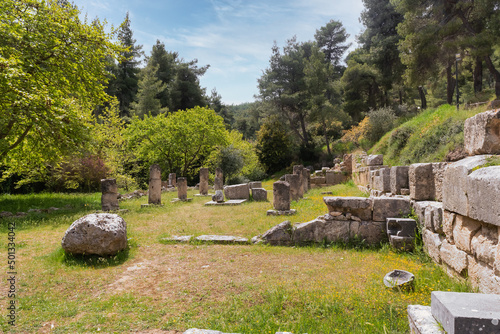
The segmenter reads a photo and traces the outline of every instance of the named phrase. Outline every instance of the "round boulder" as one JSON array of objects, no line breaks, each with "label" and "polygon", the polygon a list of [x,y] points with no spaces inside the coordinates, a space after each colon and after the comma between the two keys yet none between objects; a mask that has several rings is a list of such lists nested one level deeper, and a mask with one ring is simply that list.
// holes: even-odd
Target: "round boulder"
[{"label": "round boulder", "polygon": [[127,247],[127,240],[126,223],[121,217],[116,214],[101,213],[99,214],[90,214],[79,219],[72,223],[66,232],[62,240],[62,248],[67,252],[75,254],[94,254],[104,256],[113,255]]}]

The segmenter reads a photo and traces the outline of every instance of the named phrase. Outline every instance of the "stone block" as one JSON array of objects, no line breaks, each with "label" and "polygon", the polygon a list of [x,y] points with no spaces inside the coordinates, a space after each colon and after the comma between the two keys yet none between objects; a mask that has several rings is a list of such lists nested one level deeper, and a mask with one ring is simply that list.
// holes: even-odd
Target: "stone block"
[{"label": "stone block", "polygon": [[214,180],[214,190],[223,190],[224,187],[222,178],[218,177],[215,177]]},{"label": "stone block", "polygon": [[195,238],[196,241],[212,243],[217,244],[247,244],[249,243],[248,239],[240,237],[231,236],[223,235],[202,235]]},{"label": "stone block", "polygon": [[344,164],[346,173],[349,175],[351,175],[353,171],[353,155],[351,154],[344,154],[343,159]]},{"label": "stone block", "polygon": [[273,206],[276,211],[286,211],[290,210],[290,186],[288,182],[282,181],[278,181],[273,183]]},{"label": "stone block", "polygon": [[[308,191],[308,187],[306,183],[308,179],[303,171],[306,170],[303,165],[294,165],[293,168],[293,174],[298,175],[299,177],[299,182],[300,186],[299,191],[299,197],[303,199],[304,194]],[[308,171],[306,175],[309,175]]]},{"label": "stone block", "polygon": [[254,201],[267,201],[267,190],[266,190],[263,188],[252,188],[252,197]]},{"label": "stone block", "polygon": [[471,254],[471,242],[473,237],[481,228],[481,223],[467,217],[459,215],[456,215],[455,222],[455,226],[453,230],[453,239],[456,246],[460,249],[470,254]]},{"label": "stone block", "polygon": [[426,208],[431,204],[429,203],[435,203],[432,201],[412,201],[412,206],[418,219],[418,221],[419,225],[425,227],[425,212]]},{"label": "stone block", "polygon": [[484,263],[475,259],[475,257],[468,255],[468,262],[469,263],[468,270],[468,276],[471,283],[473,287],[478,288],[480,292],[487,294],[500,294],[500,277],[496,275],[494,271],[491,267]]},{"label": "stone block", "polygon": [[447,241],[450,243],[454,244],[453,233],[454,226],[455,222],[456,214],[452,212],[445,210],[443,212],[443,232]]},{"label": "stone block", "polygon": [[318,185],[322,185],[326,184],[326,177],[319,177],[315,176],[317,177],[311,177],[310,181],[312,185],[313,184]]},{"label": "stone block", "polygon": [[432,163],[432,166],[434,178],[434,199],[437,201],[442,201],[443,195],[444,174],[449,164],[450,163],[444,162],[441,162],[437,163]]},{"label": "stone block", "polygon": [[360,218],[360,219],[365,221],[372,220],[372,198],[356,197],[324,197],[323,199],[328,208],[328,212],[336,212],[349,213]]},{"label": "stone block", "polygon": [[498,227],[491,225],[483,224],[480,230],[472,237],[471,246],[472,253],[478,260],[488,264],[494,266],[498,241]]},{"label": "stone block", "polygon": [[[495,258],[494,267],[495,275],[499,276],[500,278],[500,241],[497,245],[495,253]],[[499,236],[500,234],[500,227],[499,229]]]},{"label": "stone block", "polygon": [[335,171],[327,171],[326,174],[325,179],[326,184],[331,185],[335,185],[343,183],[347,181],[348,180],[348,176],[343,172]]},{"label": "stone block", "polygon": [[424,226],[433,232],[443,234],[443,206],[441,202],[427,202],[429,203],[425,210],[425,218],[424,216],[425,221]]},{"label": "stone block", "polygon": [[351,239],[356,237],[364,241],[369,244],[377,244],[381,242],[387,242],[387,238],[388,239],[385,227],[386,223],[385,222],[367,221],[351,221],[350,235]]},{"label": "stone block", "polygon": [[366,165],[369,166],[378,166],[383,165],[383,155],[368,155],[366,158]]},{"label": "stone block", "polygon": [[375,221],[384,222],[385,224],[387,218],[392,218],[401,217],[410,213],[411,211],[410,201],[404,198],[384,197],[373,198],[373,214],[372,219]]},{"label": "stone block", "polygon": [[102,211],[114,211],[119,209],[118,193],[103,193],[101,196],[101,205]]},{"label": "stone block", "polygon": [[317,219],[304,223],[296,224],[293,235],[294,243],[301,244],[312,242],[318,243],[326,241],[328,242],[341,241],[347,242],[349,238],[349,222],[331,219],[326,220],[319,216]]},{"label": "stone block", "polygon": [[254,182],[250,182],[249,181],[248,186],[250,190],[254,188],[262,188],[262,182],[260,181],[252,181]]},{"label": "stone block", "polygon": [[469,208],[467,193],[467,178],[474,168],[485,164],[487,156],[475,156],[473,157],[468,157],[449,165],[444,174],[443,201],[444,209],[466,216],[468,215],[468,206]]},{"label": "stone block", "polygon": [[169,186],[174,187],[178,186],[177,185],[176,178],[176,173],[170,173],[169,176],[168,183],[169,181]]},{"label": "stone block", "polygon": [[248,184],[244,183],[246,184],[241,184],[226,186],[224,188],[224,192],[225,198],[230,200],[237,199],[244,199],[248,200],[250,195]]},{"label": "stone block", "polygon": [[464,293],[437,291],[431,292],[431,310],[432,314],[448,334],[477,333],[500,333],[500,296],[496,295],[491,295],[471,293]]},{"label": "stone block", "polygon": [[426,229],[423,229],[422,234],[424,244],[424,248],[425,248],[429,256],[437,263],[441,263],[440,250],[440,249],[443,239],[440,235],[432,232]]},{"label": "stone block", "polygon": [[417,164],[412,164],[409,168],[409,176],[410,198],[417,201],[431,200],[435,200],[435,190],[433,168],[432,163],[419,163]]},{"label": "stone block", "polygon": [[302,192],[303,194],[307,193],[310,188],[310,173],[308,169],[304,168],[302,171],[302,183],[303,181],[302,188]]},{"label": "stone block", "polygon": [[500,198],[500,166],[492,166],[478,169],[470,174],[467,179],[467,193],[469,209],[468,216],[474,219],[498,226],[500,226],[500,205],[498,205],[498,201]]},{"label": "stone block", "polygon": [[500,154],[500,110],[490,110],[476,115],[466,120],[464,126],[464,144],[466,152],[470,155],[491,154]]},{"label": "stone block", "polygon": [[161,167],[157,164],[150,165],[149,183],[148,200],[148,204],[157,205],[161,205]]},{"label": "stone block", "polygon": [[394,194],[401,194],[401,189],[409,189],[409,166],[395,166],[390,169],[390,192]]},{"label": "stone block", "polygon": [[215,203],[220,203],[224,202],[224,195],[222,190],[216,190],[214,195],[212,197],[212,201],[217,202]]},{"label": "stone block", "polygon": [[285,176],[285,180],[290,186],[290,196],[291,200],[298,201],[300,198],[300,190],[302,186],[300,182],[300,176],[296,174],[286,174]]},{"label": "stone block", "polygon": [[208,195],[208,191],[209,185],[208,181],[209,177],[209,169],[207,168],[200,168],[200,171],[199,176],[200,174],[199,191],[200,195],[204,196]]},{"label": "stone block", "polygon": [[459,274],[463,273],[466,268],[467,270],[468,262],[467,257],[467,253],[458,249],[456,246],[452,245],[445,240],[444,240],[440,248],[440,254],[441,260],[451,268],[457,273]]},{"label": "stone block", "polygon": [[187,199],[187,179],[184,177],[179,177],[177,180],[178,199],[182,201],[188,200]]},{"label": "stone block", "polygon": [[291,245],[293,241],[293,229],[292,225],[290,221],[284,221],[267,231],[259,237],[263,242],[272,245]]},{"label": "stone block", "polygon": [[104,194],[117,194],[118,192],[118,185],[117,187],[116,179],[101,179],[101,192]]},{"label": "stone block", "polygon": [[387,234],[391,236],[408,237],[415,237],[416,231],[416,221],[412,219],[404,218],[386,218],[386,226]]},{"label": "stone block", "polygon": [[408,196],[410,196],[410,189],[408,188],[401,188],[400,193],[401,191],[401,195]]},{"label": "stone block", "polygon": [[223,179],[223,172],[222,168],[219,168],[219,167],[215,169],[215,177],[217,177],[221,179]]},{"label": "stone block", "polygon": [[377,190],[384,192],[390,192],[390,168],[382,168],[372,173],[372,177],[371,188]]},{"label": "stone block", "polygon": [[409,322],[410,330],[410,334],[445,334],[445,332],[440,329],[440,326],[436,319],[432,315],[431,308],[430,306],[412,305],[407,306],[407,311]]}]

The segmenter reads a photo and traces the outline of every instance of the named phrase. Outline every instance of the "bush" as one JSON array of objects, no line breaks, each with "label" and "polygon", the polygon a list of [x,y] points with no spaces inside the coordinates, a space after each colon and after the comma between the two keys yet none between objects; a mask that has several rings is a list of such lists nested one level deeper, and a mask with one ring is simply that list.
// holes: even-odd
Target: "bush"
[{"label": "bush", "polygon": [[269,117],[261,127],[257,134],[257,154],[260,161],[265,167],[268,174],[281,170],[284,166],[288,166],[292,161],[292,157],[291,142],[287,131],[282,122],[277,117]]},{"label": "bush", "polygon": [[376,110],[371,110],[369,113],[369,125],[366,138],[374,143],[378,141],[385,133],[393,129],[396,118],[395,112],[392,108],[388,107],[384,107]]}]

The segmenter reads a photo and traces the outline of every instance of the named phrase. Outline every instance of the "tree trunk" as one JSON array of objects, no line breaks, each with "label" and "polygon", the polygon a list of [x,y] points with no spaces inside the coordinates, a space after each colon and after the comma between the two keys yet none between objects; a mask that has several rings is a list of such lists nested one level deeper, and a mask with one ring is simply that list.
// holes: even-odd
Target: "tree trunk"
[{"label": "tree trunk", "polygon": [[476,57],[476,59],[474,71],[473,75],[474,89],[474,93],[476,94],[480,92],[482,92],[483,70],[483,63],[481,57]]},{"label": "tree trunk", "polygon": [[327,130],[326,122],[323,119],[323,128],[325,139],[326,144],[327,148],[328,156],[330,157],[332,156],[330,146]]},{"label": "tree trunk", "polygon": [[299,112],[299,119],[303,136],[303,143],[305,147],[307,147],[309,143],[309,140],[306,127],[305,118],[304,114],[301,112]]},{"label": "tree trunk", "polygon": [[421,101],[421,109],[423,110],[427,108],[427,103],[424,90],[422,86],[419,86],[418,88]]},{"label": "tree trunk", "polygon": [[495,67],[489,55],[488,55],[484,57],[488,68],[495,80],[495,91],[496,99],[500,99],[500,73]]},{"label": "tree trunk", "polygon": [[447,78],[447,103],[451,105],[453,104],[453,97],[456,83],[456,79],[453,77],[452,70],[452,65],[450,65],[446,68]]},{"label": "tree trunk", "polygon": [[403,94],[401,88],[399,91],[399,105],[403,105]]}]

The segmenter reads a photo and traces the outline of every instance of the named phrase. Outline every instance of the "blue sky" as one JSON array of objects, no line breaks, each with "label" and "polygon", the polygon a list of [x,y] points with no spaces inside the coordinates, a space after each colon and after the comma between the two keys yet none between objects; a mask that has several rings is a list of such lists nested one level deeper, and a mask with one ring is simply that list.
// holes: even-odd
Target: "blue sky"
[{"label": "blue sky", "polygon": [[350,35],[349,41],[355,43],[355,36],[361,32],[363,26],[359,21],[359,15],[363,8],[362,0],[245,0],[168,0],[158,1],[136,0],[73,0],[83,13],[87,13],[89,19],[95,18],[106,19],[109,24],[117,26],[123,21],[127,10],[130,14],[131,26],[138,44],[142,44],[144,52],[148,55],[157,39],[163,42],[169,51],[177,51],[184,60],[198,59],[200,65],[210,64],[210,68],[201,79],[201,85],[207,89],[207,94],[215,87],[225,104],[236,104],[254,101],[253,96],[258,93],[257,80],[268,66],[272,45],[275,40],[281,48],[295,34],[300,42],[314,39],[315,31],[333,19],[341,21]]}]

